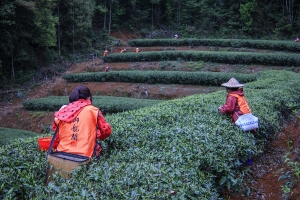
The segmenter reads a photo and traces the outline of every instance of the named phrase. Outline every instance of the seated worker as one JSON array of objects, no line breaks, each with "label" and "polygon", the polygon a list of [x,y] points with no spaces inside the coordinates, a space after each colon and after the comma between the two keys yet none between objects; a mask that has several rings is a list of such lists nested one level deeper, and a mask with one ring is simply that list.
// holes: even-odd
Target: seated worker
[{"label": "seated worker", "polygon": [[122,53],[126,51],[126,48],[124,48],[119,52]]},{"label": "seated worker", "polygon": [[175,33],[174,39],[178,39],[178,35],[176,34]]},{"label": "seated worker", "polygon": [[107,56],[108,55],[108,51],[106,49],[103,54],[103,56]]},{"label": "seated worker", "polygon": [[104,140],[109,137],[112,132],[111,124],[107,123],[100,110],[92,105],[92,95],[88,87],[82,86],[77,86],[72,92],[69,97],[69,104],[63,107],[58,111],[54,113],[55,118],[52,127],[54,131],[58,127],[58,131],[55,140],[59,143],[56,147],[54,146],[55,151],[70,153],[90,157],[88,158],[94,157],[98,158],[102,149],[100,145],[96,141],[96,139],[100,140]]},{"label": "seated worker", "polygon": [[237,120],[239,116],[244,114],[251,113],[251,110],[244,95],[243,89],[244,85],[245,84],[240,84],[235,78],[231,78],[227,83],[220,84],[225,87],[226,87],[227,95],[226,101],[225,104],[219,107],[219,111],[223,114],[228,114],[232,119],[233,123]]},{"label": "seated worker", "polygon": [[135,52],[138,53],[139,52],[139,48],[136,48]]}]

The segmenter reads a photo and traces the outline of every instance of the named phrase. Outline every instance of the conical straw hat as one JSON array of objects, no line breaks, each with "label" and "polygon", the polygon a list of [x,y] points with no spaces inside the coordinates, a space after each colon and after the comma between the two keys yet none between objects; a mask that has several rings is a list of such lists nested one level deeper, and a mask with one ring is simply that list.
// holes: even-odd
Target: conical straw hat
[{"label": "conical straw hat", "polygon": [[244,84],[240,84],[235,78],[232,78],[226,83],[221,84],[222,86],[230,88],[235,88],[244,87]]}]

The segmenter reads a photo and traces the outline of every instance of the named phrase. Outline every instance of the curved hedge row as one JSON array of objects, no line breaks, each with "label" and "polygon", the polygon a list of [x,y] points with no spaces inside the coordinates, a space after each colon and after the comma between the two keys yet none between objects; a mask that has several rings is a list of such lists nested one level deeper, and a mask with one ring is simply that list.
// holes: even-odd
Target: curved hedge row
[{"label": "curved hedge row", "polygon": [[243,52],[222,52],[200,51],[163,51],[159,52],[152,52],[130,53],[122,53],[111,54],[103,58],[107,62],[136,62],[149,61],[147,62],[156,61],[176,60],[191,61],[200,61],[221,63],[238,64],[260,64],[264,65],[287,66],[300,66],[300,60],[299,55],[295,54],[279,53],[267,53],[263,54],[259,53]]},{"label": "curved hedge row", "polygon": [[171,39],[139,39],[129,40],[128,43],[131,46],[145,47],[156,46],[216,46],[223,47],[244,48],[267,49],[278,51],[300,52],[300,44],[293,41],[264,40],[260,40],[240,39],[198,39],[188,38],[186,39],[175,39],[177,40]]},{"label": "curved hedge row", "polygon": [[[93,105],[97,107],[101,110],[103,114],[112,113],[116,113],[131,110],[138,109],[144,107],[152,106],[162,102],[162,100],[141,99],[131,98],[120,97],[102,96],[93,96]],[[43,98],[39,98],[23,102],[23,106],[28,110],[41,111],[55,111],[59,110],[61,106],[69,103],[68,98],[67,96],[50,96]]]},{"label": "curved hedge row", "polygon": [[256,75],[254,74],[227,73],[223,72],[192,72],[170,71],[136,71],[119,71],[105,72],[87,73],[67,74],[62,77],[69,82],[122,82],[139,83],[158,84],[156,83],[165,84],[185,84],[215,86],[219,86],[223,83],[228,81],[231,77],[235,77],[237,79],[241,82],[245,83],[250,82],[256,80]]},{"label": "curved hedge row", "polygon": [[238,189],[242,184],[248,169],[242,165],[250,155],[256,156],[264,151],[265,138],[271,137],[280,130],[280,125],[285,116],[292,116],[293,111],[300,112],[300,74],[284,71],[266,71],[259,73],[257,81],[246,84],[245,93],[254,114],[259,117],[260,127],[255,134],[243,132],[233,125],[229,117],[218,113],[218,107],[224,103],[226,94],[225,90],[209,94],[201,94],[179,99],[164,102],[155,106],[106,116],[107,121],[113,126],[113,134],[106,140],[102,142],[103,151],[100,160],[92,160],[87,170],[79,169],[74,172],[72,179],[66,181],[56,176],[48,186],[44,186],[46,164],[45,153],[38,151],[37,138],[12,143],[0,148],[0,183],[0,198],[5,199],[160,199],[221,199],[220,194],[223,188]]},{"label": "curved hedge row", "polygon": [[11,142],[10,140],[13,138],[23,139],[31,137],[34,137],[39,135],[41,135],[35,132],[24,130],[19,129],[15,129],[0,127],[0,146],[5,145]]}]

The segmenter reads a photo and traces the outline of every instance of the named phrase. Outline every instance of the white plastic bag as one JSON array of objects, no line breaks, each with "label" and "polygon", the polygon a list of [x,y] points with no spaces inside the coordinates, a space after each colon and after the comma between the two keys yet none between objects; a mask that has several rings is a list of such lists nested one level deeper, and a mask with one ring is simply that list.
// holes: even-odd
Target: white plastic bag
[{"label": "white plastic bag", "polygon": [[249,114],[245,114],[238,117],[237,121],[234,123],[244,131],[248,131],[253,130],[258,128],[258,118],[250,113]]}]

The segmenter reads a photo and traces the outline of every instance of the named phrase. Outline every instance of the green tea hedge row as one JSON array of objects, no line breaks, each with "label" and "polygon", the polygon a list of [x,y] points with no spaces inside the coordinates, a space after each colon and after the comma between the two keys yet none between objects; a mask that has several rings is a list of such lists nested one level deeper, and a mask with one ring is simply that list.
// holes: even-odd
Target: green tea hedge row
[{"label": "green tea hedge row", "polygon": [[[125,111],[130,110],[138,109],[143,107],[152,106],[154,105],[162,102],[162,100],[143,99],[129,98],[122,97],[102,96],[93,96],[93,104],[101,110],[103,114],[112,113],[116,113]],[[66,96],[50,96],[43,98],[39,98],[31,100],[25,101],[23,103],[24,108],[28,110],[39,111],[56,111],[60,109],[62,105],[68,104],[69,102],[68,97]]]},{"label": "green tea hedge row", "polygon": [[48,186],[44,185],[46,163],[45,152],[38,151],[37,138],[13,143],[0,148],[0,184],[0,198],[5,199],[201,199],[205,200],[216,199],[222,199],[220,193],[223,188],[238,189],[243,183],[247,169],[243,164],[248,158],[263,153],[266,139],[275,135],[280,129],[280,125],[285,116],[292,116],[294,111],[299,113],[300,74],[284,71],[265,71],[260,73],[257,81],[246,84],[245,93],[254,114],[259,117],[260,127],[256,133],[243,132],[233,124],[228,116],[219,114],[218,107],[225,102],[226,94],[225,90],[213,93],[195,95],[180,99],[163,102],[154,106],[106,116],[107,121],[111,123],[114,133],[106,140],[101,143],[103,148],[102,157],[98,160],[92,160],[87,171],[81,168],[75,171],[73,178],[69,180],[63,180],[57,175]]},{"label": "green tea hedge row", "polygon": [[11,142],[11,140],[15,140],[16,138],[20,139],[24,139],[30,137],[34,137],[40,135],[37,133],[25,130],[14,129],[8,128],[0,127],[0,146],[5,145]]},{"label": "green tea hedge row", "polygon": [[176,39],[178,40],[170,39],[139,39],[129,40],[128,43],[131,46],[145,47],[158,46],[216,46],[223,47],[244,48],[267,49],[278,51],[300,52],[300,44],[293,41],[264,40],[236,39],[196,39],[188,38],[186,39]]},{"label": "green tea hedge row", "polygon": [[235,77],[241,82],[245,83],[250,82],[256,80],[256,74],[225,73],[219,72],[193,72],[171,71],[140,71],[137,70],[133,71],[113,71],[108,73],[106,72],[86,73],[67,74],[62,77],[69,82],[129,82],[133,83],[164,84],[185,84],[200,85],[204,85],[211,86],[209,85],[219,86],[223,83],[228,81],[231,77]]},{"label": "green tea hedge row", "polygon": [[159,52],[154,52],[128,53],[119,54],[121,53],[111,54],[103,58],[107,62],[139,62],[145,61],[149,62],[154,61],[168,61],[172,60],[195,61],[200,61],[220,63],[239,64],[260,64],[264,65],[287,66],[295,66],[295,67],[300,65],[300,60],[299,55],[295,54],[281,53],[265,53],[239,52],[223,52],[201,51],[161,51]]}]

